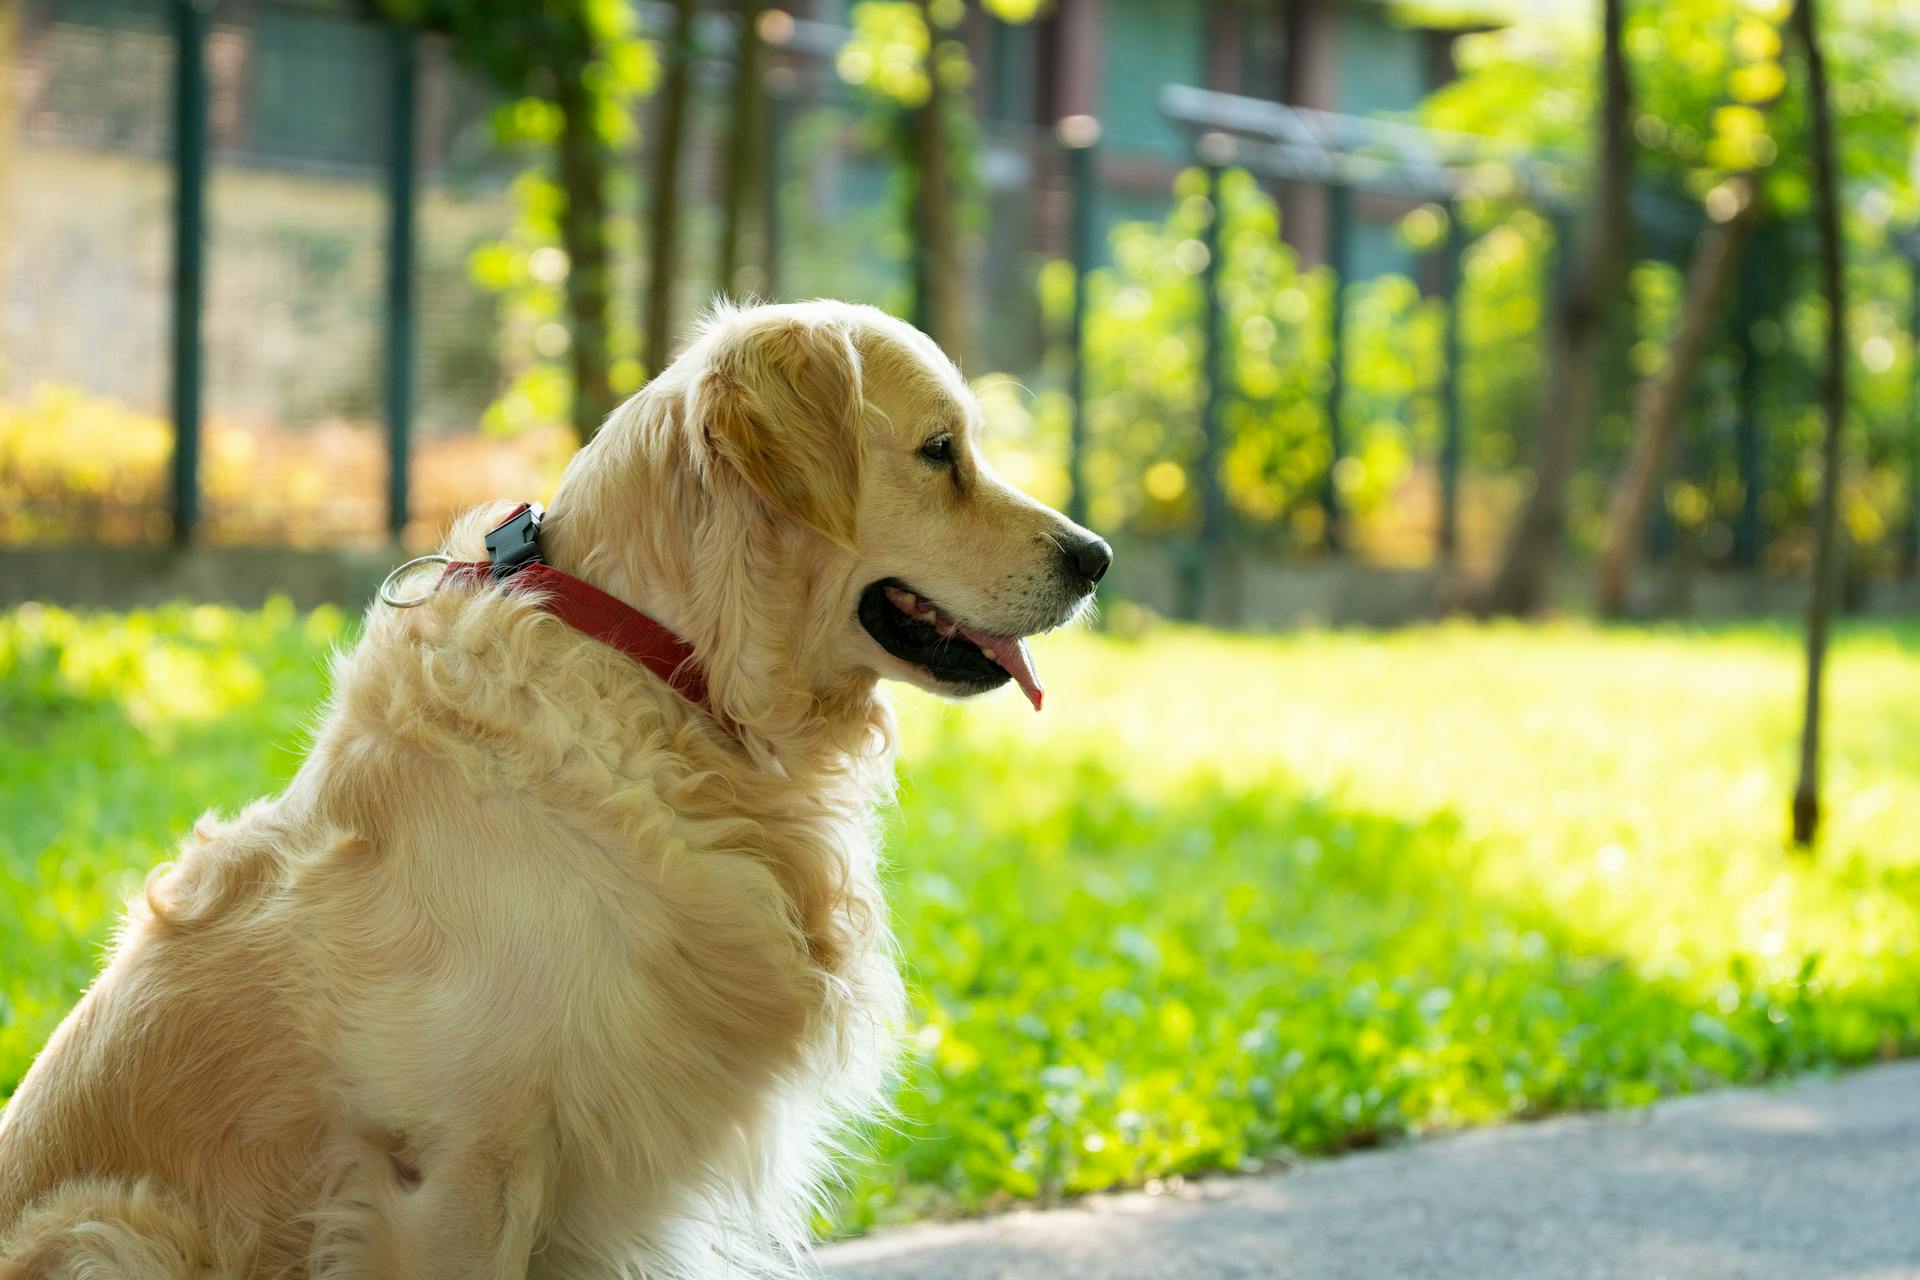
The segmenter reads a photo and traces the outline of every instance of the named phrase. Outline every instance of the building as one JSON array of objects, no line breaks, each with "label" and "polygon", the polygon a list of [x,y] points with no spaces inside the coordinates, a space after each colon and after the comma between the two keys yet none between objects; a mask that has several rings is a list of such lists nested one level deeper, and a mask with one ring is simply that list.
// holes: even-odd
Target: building
[{"label": "building", "polygon": [[[1102,122],[1104,220],[1162,217],[1172,176],[1193,159],[1192,139],[1158,110],[1158,90],[1168,84],[1185,84],[1293,105],[1359,115],[1409,111],[1452,75],[1452,31],[1425,28],[1402,21],[1385,0],[1058,0],[1052,13],[1026,26],[1009,26],[975,9],[968,35],[981,74],[976,103],[984,121],[1046,128],[1065,115],[1090,114]],[[1410,256],[1394,241],[1393,222],[1406,206],[1362,202],[1348,243],[1355,277],[1411,268]],[[1311,190],[1283,191],[1283,234],[1310,265],[1322,261],[1326,242],[1324,199]]]}]

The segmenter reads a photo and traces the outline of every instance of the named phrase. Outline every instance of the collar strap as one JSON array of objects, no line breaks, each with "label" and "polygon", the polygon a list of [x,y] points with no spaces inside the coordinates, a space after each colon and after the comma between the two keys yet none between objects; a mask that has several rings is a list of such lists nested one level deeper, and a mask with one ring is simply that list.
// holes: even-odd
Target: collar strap
[{"label": "collar strap", "polygon": [[543,511],[537,504],[524,503],[486,534],[487,562],[449,562],[440,581],[443,586],[455,583],[483,586],[496,581],[507,592],[537,594],[536,605],[581,632],[626,654],[694,704],[710,711],[706,679],[690,645],[661,624],[613,596],[546,563],[539,550],[538,533]]}]

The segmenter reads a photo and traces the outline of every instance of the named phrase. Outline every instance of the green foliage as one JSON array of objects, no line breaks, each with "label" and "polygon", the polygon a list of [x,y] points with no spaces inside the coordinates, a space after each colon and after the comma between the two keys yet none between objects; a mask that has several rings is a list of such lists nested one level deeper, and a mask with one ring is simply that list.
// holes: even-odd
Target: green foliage
[{"label": "green foliage", "polygon": [[[1840,515],[1856,572],[1890,572],[1897,556],[1899,535],[1913,503],[1914,408],[1913,267],[1893,255],[1864,253],[1857,246],[1848,264],[1848,324],[1853,343],[1849,387],[1850,408]],[[1775,224],[1756,247],[1763,296],[1753,328],[1756,367],[1751,373],[1761,445],[1762,507],[1768,558],[1776,569],[1793,570],[1804,562],[1816,488],[1821,420],[1815,402],[1827,310],[1801,269],[1812,256],[1801,227]],[[1711,353],[1702,371],[1679,469],[1666,485],[1664,510],[1673,530],[1710,561],[1726,554],[1745,494],[1736,464],[1731,413],[1741,372],[1739,352],[1730,343]],[[1636,379],[1659,367],[1678,314],[1682,284],[1679,267],[1652,261],[1639,263],[1630,279],[1637,310],[1635,338],[1626,363]],[[1598,537],[1606,475],[1623,451],[1629,428],[1624,397],[1602,421],[1594,468],[1576,496],[1575,533],[1589,544]]]},{"label": "green foliage", "polygon": [[[897,924],[917,1004],[899,1110],[852,1173],[836,1223],[842,1230],[918,1213],[1064,1194],[1556,1109],[1634,1105],[1659,1095],[1920,1048],[1920,631],[1861,628],[1841,636],[1832,673],[1832,809],[1826,844],[1812,860],[1782,850],[1797,693],[1795,641],[1785,629],[1630,631],[1561,626],[1228,638],[1165,628],[1125,638],[1063,635],[1037,645],[1052,694],[1044,717],[1005,696],[954,708],[904,695],[903,797],[888,834]],[[9,763],[0,787],[0,1095],[92,974],[119,902],[207,806],[230,810],[286,781],[322,686],[325,651],[351,636],[338,612],[181,608],[105,616],[30,607],[0,617],[0,716]]]},{"label": "green foliage", "polygon": [[932,90],[928,72],[928,54],[933,41],[919,4],[911,0],[862,0],[850,11],[851,33],[836,60],[836,70],[844,82],[871,97],[905,108],[919,107],[927,101]]},{"label": "green foliage", "polygon": [[[1641,205],[1647,250],[1680,262],[1701,216],[1727,217],[1734,176],[1754,172],[1773,224],[1751,252],[1764,255],[1754,341],[1761,365],[1755,389],[1766,447],[1764,516],[1775,559],[1788,566],[1803,557],[1819,424],[1813,396],[1825,311],[1802,264],[1811,258],[1809,133],[1802,59],[1782,38],[1790,0],[1678,0],[1629,6],[1625,43],[1635,95],[1638,182],[1666,202]],[[1847,212],[1849,324],[1856,336],[1843,500],[1846,528],[1860,565],[1871,567],[1892,557],[1891,536],[1918,500],[1906,475],[1913,426],[1906,400],[1912,385],[1911,269],[1895,238],[1920,220],[1913,165],[1913,122],[1920,117],[1920,29],[1899,0],[1863,0],[1824,11]],[[1536,18],[1455,40],[1460,77],[1430,96],[1419,111],[1423,123],[1584,158],[1591,153],[1599,34],[1591,22]],[[1665,496],[1674,525],[1710,558],[1725,552],[1745,492],[1730,458],[1725,417],[1695,413],[1681,468]],[[1627,428],[1624,398],[1601,428],[1602,467],[1577,486],[1575,526],[1590,538],[1601,523],[1597,504]],[[1640,329],[1628,367],[1641,378],[1663,363],[1671,302],[1652,328]],[[1702,389],[1726,405],[1739,374],[1737,354],[1720,350],[1701,374]],[[1513,204],[1496,190],[1466,201],[1475,220],[1500,218]]]},{"label": "green foliage", "polygon": [[[1462,267],[1461,368],[1464,441],[1467,461],[1488,470],[1504,470],[1517,464],[1530,428],[1541,381],[1545,376],[1542,336],[1548,321],[1556,243],[1549,221],[1530,209],[1517,209],[1495,222],[1466,246]],[[1476,225],[1467,211],[1462,210],[1470,228]]]},{"label": "green foliage", "polygon": [[[901,108],[916,108],[926,103],[933,89],[930,67],[944,89],[957,93],[970,87],[974,74],[965,46],[955,35],[967,17],[963,0],[933,0],[924,6],[916,0],[859,0],[850,11],[851,34],[836,59],[836,70],[843,81],[871,99]],[[1000,21],[1017,24],[1031,20],[1040,10],[1039,0],[999,0],[986,6]],[[960,123],[960,115],[949,123]]]},{"label": "green foliage", "polygon": [[[556,101],[568,76],[584,77],[589,92],[610,105],[651,75],[650,65],[633,42],[634,12],[623,0],[377,0],[389,18],[445,33],[460,61],[478,71],[503,92],[538,102]],[[618,126],[610,116],[603,126],[612,130]],[[546,132],[549,139],[557,135],[557,123]]]},{"label": "green foliage", "polygon": [[[511,373],[508,384],[486,410],[482,424],[491,432],[513,433],[568,419],[573,391],[566,360],[572,337],[567,326],[565,290],[571,265],[560,234],[565,198],[534,149],[525,150],[530,164],[511,183],[515,219],[500,238],[477,248],[467,264],[473,281],[501,299],[496,339],[503,367]],[[609,375],[614,391],[623,396],[637,390],[644,380],[636,308],[616,305],[608,313]],[[605,225],[609,249],[616,262],[631,263],[637,256],[638,228],[632,213],[616,213]],[[615,208],[629,211],[637,206],[636,185],[626,171],[615,170],[609,181]],[[516,125],[501,125],[502,137],[511,137]],[[614,278],[625,283],[633,272],[615,271]],[[502,119],[519,114],[517,108],[502,108]]]},{"label": "green foliage", "polygon": [[[473,280],[502,299],[499,343],[510,384],[485,414],[489,430],[515,432],[568,418],[575,389],[566,367],[566,352],[580,336],[569,329],[566,293],[573,267],[562,231],[568,197],[556,177],[565,110],[583,111],[590,136],[608,152],[631,146],[636,135],[631,105],[654,90],[660,71],[655,45],[640,38],[632,6],[619,0],[379,0],[389,17],[446,34],[459,63],[481,74],[505,99],[494,113],[495,141],[527,166],[512,184],[515,219],[499,240],[476,249],[469,266]],[[642,380],[637,329],[627,308],[615,306],[600,322],[607,325],[607,376],[616,395],[636,391]],[[602,231],[613,253],[630,256],[637,237],[632,216],[609,216]],[[612,190],[592,197],[631,205],[632,183],[611,178]]]},{"label": "green foliage", "polygon": [[[1804,556],[1819,422],[1812,403],[1824,309],[1799,267],[1809,252],[1800,71],[1779,40],[1783,3],[1682,0],[1677,5],[1630,5],[1627,41],[1637,99],[1635,128],[1648,257],[1630,275],[1636,318],[1588,461],[1573,483],[1572,535],[1590,547],[1602,536],[1607,487],[1627,443],[1631,388],[1664,364],[1692,236],[1707,216],[1725,216],[1735,176],[1757,170],[1774,219],[1754,249],[1754,401],[1764,444],[1762,517],[1770,560],[1790,569]],[[1914,274],[1896,241],[1920,213],[1909,163],[1920,91],[1920,29],[1879,0],[1841,10],[1835,37],[1850,190],[1850,327],[1857,336],[1843,509],[1858,568],[1884,568],[1916,498],[1911,491]],[[1152,535],[1195,532],[1203,381],[1201,287],[1207,206],[1199,172],[1180,176],[1164,223],[1122,225],[1112,234],[1112,265],[1089,282],[1088,371],[1090,517],[1098,526]],[[1226,335],[1223,488],[1244,542],[1313,546],[1323,538],[1330,273],[1302,270],[1280,235],[1274,204],[1247,174],[1228,171],[1223,180],[1221,293]],[[1498,498],[1475,479],[1511,473],[1525,458],[1536,415],[1564,226],[1529,205],[1491,165],[1456,204],[1465,234],[1459,376],[1469,503]],[[1347,284],[1345,460],[1334,478],[1345,509],[1360,521],[1390,523],[1438,452],[1443,309],[1402,277]],[[1422,104],[1423,124],[1484,136],[1580,164],[1591,151],[1598,32],[1589,24],[1537,16],[1455,40],[1461,75]],[[1733,446],[1732,408],[1741,371],[1729,324],[1726,347],[1710,354],[1665,504],[1670,526],[1700,560],[1725,559],[1746,497]],[[1049,459],[1064,447],[1066,406],[1040,399],[1024,429],[1030,454]],[[1415,249],[1444,249],[1447,211],[1425,205],[1403,220],[1402,237]],[[1056,328],[1063,325],[1072,282],[1062,265],[1042,274],[1038,292]],[[1429,526],[1404,530],[1424,555]],[[1401,549],[1371,539],[1368,553]]]},{"label": "green foliage", "polygon": [[[913,124],[913,114],[925,108],[938,85],[939,126],[945,138],[944,176],[954,230],[960,235],[976,235],[985,229],[984,191],[978,170],[979,125],[967,96],[975,75],[965,44],[954,35],[967,14],[962,0],[862,0],[849,11],[850,36],[835,61],[836,72],[865,109],[858,129],[867,148],[890,155],[886,207],[897,233],[881,236],[878,243],[903,268],[911,264],[916,236],[925,234],[914,213],[916,193],[926,178],[927,155]],[[918,308],[909,283],[884,299],[897,314],[911,314]],[[1024,7],[1016,2],[995,7],[1003,20],[1018,21]],[[924,247],[927,252],[960,253],[957,245]]]},{"label": "green foliage", "polygon": [[[786,249],[781,266],[783,290],[788,297],[841,297],[867,301],[903,315],[911,305],[905,267],[910,255],[910,241],[902,213],[905,197],[888,162],[898,146],[899,130],[895,118],[866,109],[849,132],[847,111],[839,104],[809,107],[796,112],[787,135],[792,155],[788,174],[810,174],[821,162],[840,162],[858,182],[847,198],[817,205],[806,181],[788,180],[779,191],[780,231]],[[874,178],[876,170],[887,173],[884,179]]]},{"label": "green foliage", "polygon": [[[1202,441],[1204,232],[1211,214],[1202,170],[1177,178],[1172,209],[1164,223],[1124,223],[1112,233],[1112,266],[1091,275],[1086,339],[1091,519],[1097,527],[1156,534],[1197,530],[1199,496],[1192,477]],[[1221,177],[1220,290],[1226,374],[1222,485],[1245,538],[1315,545],[1326,528],[1320,499],[1329,458],[1326,416],[1331,354],[1331,270],[1304,270],[1281,237],[1276,203],[1249,174],[1229,169]],[[1391,508],[1414,467],[1438,451],[1444,305],[1403,276],[1385,275],[1345,287],[1346,381],[1342,413],[1347,456],[1335,478],[1345,509],[1366,517]],[[1461,391],[1469,461],[1494,468],[1512,462],[1515,424],[1524,421],[1540,373],[1537,334],[1551,233],[1540,217],[1520,210],[1468,243],[1463,272]],[[1040,277],[1041,303],[1058,327],[1070,303],[1071,276],[1062,265]],[[1044,406],[1035,418],[1036,445],[1064,433],[1065,406]],[[1444,244],[1444,215],[1426,207],[1425,248]]]},{"label": "green foliage", "polygon": [[[1206,227],[1213,214],[1202,170],[1186,170],[1176,182],[1173,208],[1164,224],[1125,223],[1112,233],[1113,268],[1096,272],[1088,284],[1087,355],[1090,515],[1096,526],[1149,532],[1190,531],[1198,526],[1199,494],[1189,478],[1200,451],[1204,380],[1203,313]],[[1252,521],[1276,522],[1313,505],[1313,485],[1326,466],[1323,395],[1329,345],[1326,318],[1327,272],[1304,273],[1278,234],[1278,210],[1247,174],[1237,170],[1222,175],[1220,194],[1224,368],[1232,391],[1223,416],[1230,439],[1222,466],[1223,483],[1236,510]]]},{"label": "green foliage", "polygon": [[[1758,170],[1770,205],[1784,216],[1799,216],[1808,210],[1808,158],[1803,75],[1796,55],[1782,46],[1789,0],[1673,0],[1628,6],[1624,43],[1633,90],[1640,179],[1657,191],[1706,199],[1731,175]],[[1460,36],[1453,47],[1462,75],[1428,97],[1419,114],[1426,124],[1585,158],[1592,148],[1599,37],[1592,7]],[[1837,115],[1848,181],[1883,192],[1903,222],[1920,215],[1908,164],[1914,115],[1920,106],[1920,34],[1898,0],[1866,0],[1829,13]]]},{"label": "green foliage", "polygon": [[1012,24],[1023,24],[1043,15],[1052,7],[1048,0],[982,0],[985,9],[1000,20]]}]

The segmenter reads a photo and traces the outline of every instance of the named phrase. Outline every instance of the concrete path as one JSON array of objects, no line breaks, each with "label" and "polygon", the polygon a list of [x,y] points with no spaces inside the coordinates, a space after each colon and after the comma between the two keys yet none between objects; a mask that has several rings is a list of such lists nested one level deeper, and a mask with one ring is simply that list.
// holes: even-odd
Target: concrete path
[{"label": "concrete path", "polygon": [[1479,1131],[1311,1164],[1293,1172],[1208,1182],[1176,1194],[1099,1196],[1073,1208],[898,1230],[822,1250],[821,1261],[836,1280],[1658,1280],[1920,1280],[1920,1063],[1904,1063],[1767,1091],[1728,1091],[1635,1111]]}]

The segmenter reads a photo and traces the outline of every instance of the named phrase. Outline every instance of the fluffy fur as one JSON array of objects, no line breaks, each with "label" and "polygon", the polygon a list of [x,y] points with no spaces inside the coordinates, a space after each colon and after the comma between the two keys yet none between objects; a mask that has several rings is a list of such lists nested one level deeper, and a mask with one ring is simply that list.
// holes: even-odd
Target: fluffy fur
[{"label": "fluffy fur", "polygon": [[[717,312],[677,363],[619,411],[568,469],[542,535],[550,561],[647,611],[691,642],[709,672],[712,712],[689,705],[626,657],[499,590],[446,589],[409,611],[373,607],[360,643],[336,661],[333,698],[310,754],[285,792],[229,819],[207,816],[129,910],[110,964],[50,1041],[0,1119],[0,1277],[689,1277],[787,1274],[802,1261],[811,1208],[839,1127],[879,1106],[902,1005],[870,820],[891,784],[892,724],[880,677],[939,683],[890,657],[855,622],[853,605],[868,582],[903,574],[997,634],[1023,634],[1064,621],[1086,594],[1058,570],[1060,539],[1082,532],[993,479],[969,443],[979,411],[955,370],[922,335],[868,308],[816,303]],[[505,505],[461,520],[446,550],[470,560]],[[954,431],[959,459],[944,476],[915,454],[928,430]]]}]

